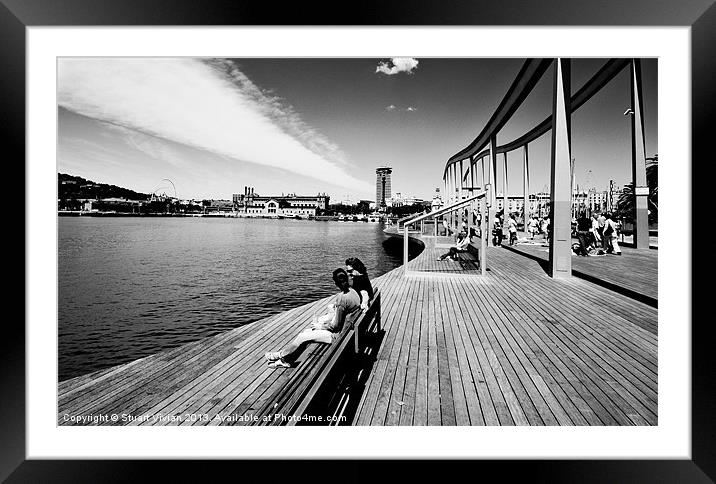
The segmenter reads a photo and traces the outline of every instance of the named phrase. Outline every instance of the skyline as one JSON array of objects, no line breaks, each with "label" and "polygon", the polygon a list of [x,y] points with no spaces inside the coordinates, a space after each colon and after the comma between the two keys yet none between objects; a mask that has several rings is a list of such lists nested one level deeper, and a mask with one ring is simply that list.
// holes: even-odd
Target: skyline
[{"label": "skyline", "polygon": [[[58,171],[151,194],[165,177],[175,182],[179,199],[228,199],[248,184],[259,193],[294,193],[307,195],[326,191],[333,199],[373,200],[375,190],[375,168],[386,165],[393,167],[393,192],[428,200],[442,183],[441,176],[446,160],[473,140],[497,107],[524,60],[520,59],[363,59],[309,59],[63,58],[58,60]],[[606,189],[611,178],[620,186],[630,180],[630,120],[622,114],[630,104],[628,69],[572,115],[572,153],[578,185]],[[552,73],[550,69],[503,130],[498,145],[519,136],[550,114]],[[657,61],[643,60],[646,156],[657,154]],[[530,173],[532,192],[541,191],[548,185],[549,135],[530,143]],[[603,63],[604,59],[573,59],[572,92],[576,91]],[[509,196],[521,194],[521,151],[508,154]]]}]

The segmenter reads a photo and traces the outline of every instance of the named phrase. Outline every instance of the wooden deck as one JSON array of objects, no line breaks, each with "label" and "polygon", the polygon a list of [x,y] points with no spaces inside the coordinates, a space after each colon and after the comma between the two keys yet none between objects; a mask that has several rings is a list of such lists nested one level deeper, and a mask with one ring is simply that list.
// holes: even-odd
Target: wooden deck
[{"label": "wooden deck", "polygon": [[535,261],[497,247],[488,251],[488,276],[457,279],[429,277],[397,279],[384,294],[386,303],[394,299],[405,303],[385,309],[383,323],[386,334],[361,400],[354,425],[657,425],[657,312],[654,308],[580,279],[554,280],[548,277]]},{"label": "wooden deck", "polygon": [[[572,256],[572,265],[573,275],[595,282],[657,307],[658,303],[658,250],[650,249],[636,249],[628,247],[622,247],[622,256],[611,255],[582,257],[578,256]],[[531,244],[517,244],[510,246],[503,242],[504,246],[525,255],[547,261],[549,256],[548,247]]]},{"label": "wooden deck", "polygon": [[419,257],[408,262],[408,267],[410,271],[415,271],[426,275],[430,274],[461,275],[481,275],[479,264],[476,257],[469,253],[461,253],[457,261],[447,258],[440,261],[436,259],[448,252],[450,247],[455,245],[455,240],[451,237],[441,237],[423,236],[422,239],[425,247]]},{"label": "wooden deck", "polygon": [[[384,332],[371,352],[371,364],[363,373],[365,385],[356,385],[354,418],[346,424],[365,425],[657,425],[657,309],[582,279],[554,280],[545,275],[538,262],[499,247],[488,252],[488,275],[484,277],[402,277],[402,267],[373,280],[382,293],[382,324]],[[251,423],[251,416],[290,375],[291,369],[268,369],[262,354],[279,348],[310,323],[311,314],[327,305],[329,297],[233,330],[125,364],[62,382],[58,385],[58,425],[88,424],[66,421],[68,416],[92,416],[100,419],[92,425],[239,425]],[[428,249],[414,260],[433,257]],[[109,419],[113,413],[121,416],[115,423]]]}]

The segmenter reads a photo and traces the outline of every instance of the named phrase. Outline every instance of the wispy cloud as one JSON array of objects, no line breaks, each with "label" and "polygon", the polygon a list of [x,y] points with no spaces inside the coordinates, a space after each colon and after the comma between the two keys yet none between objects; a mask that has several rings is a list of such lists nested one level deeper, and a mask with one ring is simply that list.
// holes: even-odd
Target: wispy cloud
[{"label": "wispy cloud", "polygon": [[[346,173],[347,160],[339,148],[302,120],[299,114],[287,103],[262,91],[229,60],[206,61],[191,59],[165,58],[84,58],[80,59],[60,59],[58,72],[58,101],[61,106],[88,117],[143,133],[235,159],[293,172],[332,184],[370,193],[373,185]],[[136,147],[165,158],[166,153],[156,153],[156,147],[145,144]]]},{"label": "wispy cloud", "polygon": [[391,105],[385,107],[387,108],[384,108],[388,111],[392,111],[396,109],[396,106],[391,104]]},{"label": "wispy cloud", "polygon": [[375,73],[382,73],[388,75],[394,75],[403,72],[408,74],[412,74],[412,71],[417,68],[419,61],[416,59],[408,57],[391,58],[390,61],[383,61],[378,63]]},{"label": "wispy cloud", "polygon": [[417,108],[413,106],[408,106],[405,110],[409,112],[413,112],[417,111]]}]

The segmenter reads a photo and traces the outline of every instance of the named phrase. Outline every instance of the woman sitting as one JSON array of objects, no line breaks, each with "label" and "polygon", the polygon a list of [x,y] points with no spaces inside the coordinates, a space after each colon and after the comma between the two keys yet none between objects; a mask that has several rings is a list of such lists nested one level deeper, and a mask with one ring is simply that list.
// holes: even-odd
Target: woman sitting
[{"label": "woman sitting", "polygon": [[374,296],[374,291],[368,276],[366,267],[361,260],[355,257],[345,259],[346,271],[349,277],[351,286],[361,297],[361,307],[363,310],[367,309]]},{"label": "woman sitting", "polygon": [[314,317],[311,326],[303,331],[291,342],[279,351],[266,353],[265,357],[269,362],[269,366],[273,368],[281,367],[286,368],[291,367],[291,363],[285,359],[291,357],[304,343],[313,342],[331,344],[340,334],[346,320],[354,321],[361,312],[360,297],[356,291],[350,287],[348,275],[344,269],[340,268],[333,271],[333,281],[341,292],[337,295],[333,317],[328,321]]},{"label": "woman sitting", "polygon": [[461,232],[457,236],[457,242],[455,247],[450,247],[448,252],[440,256],[437,260],[441,261],[448,257],[449,257],[453,260],[458,260],[458,253],[467,251],[467,247],[470,243],[470,239],[466,235],[465,233]]}]

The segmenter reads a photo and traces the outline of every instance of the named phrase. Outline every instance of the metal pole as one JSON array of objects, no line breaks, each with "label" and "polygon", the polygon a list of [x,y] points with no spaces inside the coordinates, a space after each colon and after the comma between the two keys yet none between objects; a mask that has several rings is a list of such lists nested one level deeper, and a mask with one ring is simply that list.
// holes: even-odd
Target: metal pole
[{"label": "metal pole", "polygon": [[480,257],[481,275],[485,276],[486,272],[487,256],[487,244],[488,236],[487,223],[486,221],[487,217],[485,213],[484,206],[486,202],[486,198],[482,197],[480,205],[481,221],[481,238]]},{"label": "metal pole", "polygon": [[641,65],[639,59],[632,59],[630,70],[631,76],[631,100],[633,113],[631,117],[632,171],[632,179],[634,188],[635,204],[634,237],[635,248],[649,248],[648,201],[649,190],[646,179],[646,164],[644,130],[642,85],[641,78]]},{"label": "metal pole", "polygon": [[[488,163],[489,173],[489,183],[490,187],[489,192],[490,199],[489,200],[489,209],[488,209],[490,233],[496,210],[496,185],[495,181],[496,175],[496,165],[497,161],[496,144],[496,138],[494,135],[490,140],[490,162]],[[493,246],[492,239],[490,236],[488,245]]]},{"label": "metal pole", "polygon": [[529,218],[530,214],[529,201],[529,179],[528,156],[528,146],[526,143],[523,147],[523,214],[524,212],[523,218],[525,235],[527,232],[527,225]]},{"label": "metal pole", "polygon": [[[454,197],[455,202],[459,201],[459,195],[460,185],[458,184],[458,180],[457,163],[454,163],[454,169],[453,173],[454,177],[454,193],[455,199]],[[454,210],[451,211],[453,218],[453,230],[456,230],[456,228],[459,224],[459,214]]]},{"label": "metal pole", "polygon": [[503,177],[503,222],[503,237],[508,240],[509,234],[507,223],[509,211],[508,206],[508,178],[507,155],[506,151],[503,155],[504,164]]},{"label": "metal pole", "polygon": [[550,275],[554,278],[564,278],[571,277],[571,182],[570,175],[571,153],[571,130],[570,121],[571,109],[570,60],[559,58],[555,63],[555,71],[553,91],[552,139],[551,158],[551,184],[550,241],[549,261]]}]

